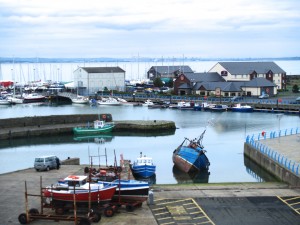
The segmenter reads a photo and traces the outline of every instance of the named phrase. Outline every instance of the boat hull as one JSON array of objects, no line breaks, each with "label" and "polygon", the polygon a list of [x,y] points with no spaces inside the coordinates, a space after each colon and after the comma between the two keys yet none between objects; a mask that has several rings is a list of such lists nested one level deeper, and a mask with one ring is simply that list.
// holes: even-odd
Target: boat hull
[{"label": "boat hull", "polygon": [[231,111],[234,112],[253,112],[253,108],[231,108]]},{"label": "boat hull", "polygon": [[144,178],[148,178],[154,175],[155,174],[156,166],[154,165],[131,165],[131,168],[133,175],[139,177]]},{"label": "boat hull", "polygon": [[173,157],[172,157],[174,165],[179,169],[184,172],[188,173],[193,172],[204,170],[208,170],[210,164],[208,159],[205,154],[202,150],[195,151],[195,149],[189,147],[183,146],[179,146],[173,153]]},{"label": "boat hull", "polygon": [[23,103],[28,103],[41,102],[45,102],[46,98],[45,97],[41,97],[39,98],[25,98],[23,99]]},{"label": "boat hull", "polygon": [[117,201],[128,202],[134,202],[138,201],[143,202],[147,200],[148,199],[149,189],[149,184],[146,182],[139,181],[133,180],[121,180],[119,183],[119,179],[112,182],[98,181],[106,185],[110,184],[113,185],[117,185],[117,188],[115,193],[113,197],[113,200]]},{"label": "boat hull", "polygon": [[96,202],[106,203],[111,201],[113,196],[114,195],[116,190],[116,186],[111,186],[109,187],[105,187],[107,188],[89,190],[85,189],[75,189],[75,194],[74,196],[74,191],[71,187],[70,189],[66,188],[58,188],[50,189],[52,188],[45,189],[43,193],[44,197],[48,197],[55,201],[66,202],[74,202],[74,197],[77,203],[88,203],[90,198],[91,203]]}]

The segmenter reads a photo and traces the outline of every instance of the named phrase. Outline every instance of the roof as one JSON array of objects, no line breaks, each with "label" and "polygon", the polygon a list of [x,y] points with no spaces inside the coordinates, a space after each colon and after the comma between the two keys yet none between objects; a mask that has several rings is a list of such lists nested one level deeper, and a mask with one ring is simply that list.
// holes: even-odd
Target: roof
[{"label": "roof", "polygon": [[219,64],[223,67],[231,74],[239,74],[237,75],[250,74],[254,72],[254,71],[259,74],[265,74],[269,72],[270,71],[277,74],[282,73],[286,73],[284,70],[279,67],[276,63],[272,62],[219,62]]},{"label": "roof", "polygon": [[248,87],[274,87],[278,86],[276,85],[270,81],[264,78],[255,78],[247,82],[238,82],[242,84],[239,86]]},{"label": "roof", "polygon": [[202,86],[207,90],[211,90],[212,91],[216,90],[216,88],[221,88],[221,91],[232,92],[237,92],[241,91],[240,86],[238,83],[234,82],[205,82],[201,83],[197,83],[194,87],[194,88],[192,89],[197,90]]},{"label": "roof", "polygon": [[191,88],[190,84],[186,83],[182,83],[184,84],[179,85],[178,89],[190,89]]},{"label": "roof", "polygon": [[225,81],[225,79],[216,72],[207,72],[203,73],[185,73],[184,75],[192,82],[212,82]]},{"label": "roof", "polygon": [[87,72],[88,73],[124,73],[125,71],[119,67],[79,67],[81,68]]},{"label": "roof", "polygon": [[172,73],[176,71],[180,71],[184,73],[193,73],[193,71],[189,66],[179,65],[177,66],[152,66],[150,69],[150,70],[153,69],[157,71],[157,72],[162,74],[165,73]]}]

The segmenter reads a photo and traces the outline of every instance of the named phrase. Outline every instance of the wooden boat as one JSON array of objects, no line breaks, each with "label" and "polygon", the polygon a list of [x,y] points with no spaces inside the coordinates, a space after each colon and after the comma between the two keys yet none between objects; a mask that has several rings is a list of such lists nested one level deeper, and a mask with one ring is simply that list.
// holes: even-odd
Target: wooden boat
[{"label": "wooden boat", "polygon": [[153,163],[153,161],[151,157],[142,156],[142,152],[139,154],[141,154],[133,164],[130,164],[131,169],[134,176],[144,178],[148,178],[154,175],[156,170],[156,166]]},{"label": "wooden boat", "polygon": [[138,201],[143,202],[147,200],[149,192],[149,186],[148,182],[141,181],[135,180],[127,180],[117,179],[111,182],[103,181],[98,181],[99,184],[117,186],[116,191],[113,197],[113,199],[117,201],[128,202],[134,202]]},{"label": "wooden boat", "polygon": [[245,104],[242,104],[238,103],[240,104],[235,104],[232,108],[231,106],[231,111],[234,112],[253,112],[253,107],[250,106]]},{"label": "wooden boat", "polygon": [[200,135],[198,139],[189,140],[188,138],[185,138],[183,142],[179,145],[177,149],[174,150],[172,159],[175,166],[182,171],[187,173],[191,172],[204,170],[208,170],[210,163],[205,153],[206,152],[202,144],[202,140],[205,132],[205,129],[204,132]]},{"label": "wooden boat", "polygon": [[92,203],[105,203],[110,202],[112,198],[115,193],[117,186],[94,183],[87,182],[87,176],[78,175],[70,175],[63,180],[54,185],[47,187],[43,190],[43,197],[47,198],[51,198],[53,200],[57,202],[73,202],[75,197],[76,203],[86,203],[90,201]]},{"label": "wooden boat", "polygon": [[107,123],[105,121],[101,120],[98,120],[94,121],[94,126],[92,127],[86,126],[88,127],[77,127],[73,128],[73,131],[75,135],[87,135],[103,133],[107,133],[112,131],[114,127],[115,126],[113,122]]}]

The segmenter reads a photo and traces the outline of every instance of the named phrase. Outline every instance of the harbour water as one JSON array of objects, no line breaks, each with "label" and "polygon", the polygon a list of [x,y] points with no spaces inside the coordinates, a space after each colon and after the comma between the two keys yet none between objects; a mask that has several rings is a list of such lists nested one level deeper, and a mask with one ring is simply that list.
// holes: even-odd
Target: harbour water
[{"label": "harbour water", "polygon": [[[21,169],[32,167],[34,158],[41,155],[56,155],[62,159],[69,157],[79,157],[81,164],[88,164],[91,156],[101,155],[100,163],[105,164],[104,154],[106,149],[109,166],[113,164],[115,150],[117,159],[123,154],[125,159],[133,160],[140,155],[140,152],[153,158],[157,166],[156,183],[161,184],[168,184],[186,182],[208,182],[212,183],[225,182],[255,182],[270,181],[274,179],[246,159],[243,154],[243,145],[248,134],[257,134],[263,131],[271,131],[289,129],[295,127],[300,127],[300,119],[298,115],[285,115],[281,116],[271,113],[248,113],[226,112],[220,113],[212,112],[186,111],[167,109],[149,109],[145,107],[119,106],[102,106],[94,107],[78,105],[64,105],[58,106],[31,104],[22,104],[8,107],[4,106],[0,107],[0,118],[6,118],[48,115],[89,114],[111,113],[114,120],[170,120],[175,122],[177,128],[174,133],[166,133],[162,135],[141,133],[114,134],[93,139],[75,140],[72,135],[25,139],[9,141],[0,141],[0,174]],[[184,137],[191,138],[197,137],[206,129],[203,143],[211,164],[208,174],[200,174],[198,178],[190,178],[173,170],[172,154],[175,148],[182,142]],[[93,157],[93,164],[99,165],[99,157]]]}]

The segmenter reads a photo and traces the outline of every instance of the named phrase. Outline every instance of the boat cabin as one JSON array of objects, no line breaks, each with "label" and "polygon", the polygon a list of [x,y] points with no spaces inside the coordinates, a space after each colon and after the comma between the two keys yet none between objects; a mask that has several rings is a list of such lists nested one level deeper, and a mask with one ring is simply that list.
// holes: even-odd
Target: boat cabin
[{"label": "boat cabin", "polygon": [[94,120],[94,128],[97,129],[104,127],[105,123],[105,121],[96,120],[95,122]]},{"label": "boat cabin", "polygon": [[137,158],[136,164],[139,165],[153,165],[153,162],[152,158],[144,156]]},{"label": "boat cabin", "polygon": [[75,175],[71,175],[69,176],[64,179],[65,183],[69,186],[76,186],[78,187],[83,185],[87,183],[87,176],[77,175],[79,176]]}]

